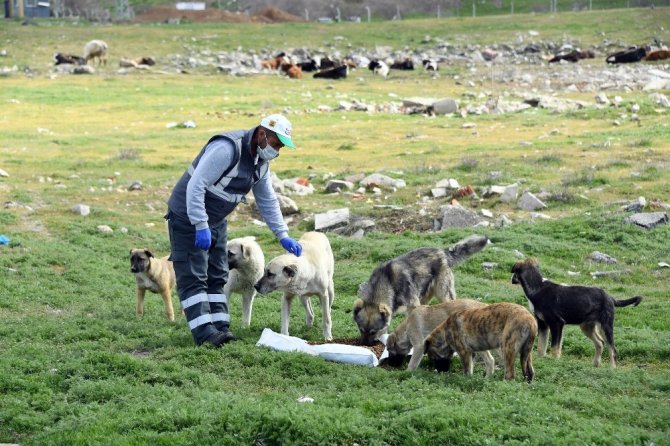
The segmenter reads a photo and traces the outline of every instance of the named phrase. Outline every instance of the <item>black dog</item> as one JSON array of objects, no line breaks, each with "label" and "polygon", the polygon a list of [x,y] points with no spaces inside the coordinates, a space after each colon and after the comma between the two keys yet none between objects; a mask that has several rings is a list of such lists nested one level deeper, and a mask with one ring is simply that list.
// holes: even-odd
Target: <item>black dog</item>
[{"label": "black dog", "polygon": [[542,278],[537,262],[532,258],[524,261],[518,261],[512,268],[512,283],[521,285],[538,322],[538,354],[543,357],[546,352],[548,331],[551,331],[551,347],[553,356],[560,358],[564,325],[569,324],[579,325],[583,333],[593,341],[595,347],[594,366],[600,366],[603,344],[603,339],[598,329],[599,325],[604,334],[609,350],[611,367],[616,367],[617,353],[614,343],[613,329],[615,312],[613,308],[631,305],[637,306],[643,299],[639,296],[624,300],[616,300],[600,288],[583,286],[562,286]]}]

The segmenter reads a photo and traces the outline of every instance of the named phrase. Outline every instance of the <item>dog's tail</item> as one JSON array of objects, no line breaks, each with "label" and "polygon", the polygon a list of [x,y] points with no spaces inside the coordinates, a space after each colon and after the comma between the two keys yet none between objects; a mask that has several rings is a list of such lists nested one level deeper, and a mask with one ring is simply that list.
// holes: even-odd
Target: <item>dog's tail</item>
[{"label": "dog's tail", "polygon": [[483,250],[489,241],[488,237],[481,235],[472,235],[456,243],[444,251],[448,258],[448,263],[452,267],[465,260],[471,256]]},{"label": "dog's tail", "polygon": [[637,306],[642,300],[644,298],[641,296],[635,296],[635,297],[628,299],[624,300],[620,300],[614,299],[614,305],[617,307],[623,307],[631,305]]}]

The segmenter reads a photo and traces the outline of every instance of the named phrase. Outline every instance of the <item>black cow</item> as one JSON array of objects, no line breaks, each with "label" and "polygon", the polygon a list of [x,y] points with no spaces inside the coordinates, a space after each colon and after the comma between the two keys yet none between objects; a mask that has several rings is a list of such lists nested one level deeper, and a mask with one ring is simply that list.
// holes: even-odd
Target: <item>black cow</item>
[{"label": "black cow", "polygon": [[311,72],[318,71],[319,67],[318,67],[316,62],[313,58],[308,61],[304,62],[299,62],[297,65],[301,68],[303,72]]},{"label": "black cow", "polygon": [[414,65],[412,60],[408,58],[405,59],[400,61],[394,61],[390,66],[390,68],[394,69],[403,70],[414,70]]},{"label": "black cow", "polygon": [[595,57],[595,53],[591,50],[583,51],[573,50],[568,53],[559,54],[555,55],[552,59],[549,60],[549,63],[555,63],[564,60],[575,63],[582,59],[593,58]]},{"label": "black cow", "polygon": [[608,64],[629,63],[633,63],[638,62],[644,58],[647,53],[646,48],[642,47],[631,47],[626,50],[621,51],[607,56],[606,61]]},{"label": "black cow", "polygon": [[339,66],[319,71],[313,75],[314,78],[335,79],[343,79],[347,77],[348,68],[347,65],[341,65]]},{"label": "black cow", "polygon": [[55,65],[65,64],[80,65],[85,65],[86,61],[83,57],[75,55],[64,53],[55,53],[53,57]]}]

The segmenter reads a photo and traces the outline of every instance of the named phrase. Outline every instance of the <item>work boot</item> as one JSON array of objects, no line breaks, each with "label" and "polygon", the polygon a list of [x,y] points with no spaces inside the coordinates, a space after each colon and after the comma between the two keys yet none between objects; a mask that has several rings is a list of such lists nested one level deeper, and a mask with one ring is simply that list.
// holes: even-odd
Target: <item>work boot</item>
[{"label": "work boot", "polygon": [[235,336],[228,330],[224,331],[218,331],[209,336],[202,344],[208,344],[216,348],[221,348],[224,344],[240,339]]}]

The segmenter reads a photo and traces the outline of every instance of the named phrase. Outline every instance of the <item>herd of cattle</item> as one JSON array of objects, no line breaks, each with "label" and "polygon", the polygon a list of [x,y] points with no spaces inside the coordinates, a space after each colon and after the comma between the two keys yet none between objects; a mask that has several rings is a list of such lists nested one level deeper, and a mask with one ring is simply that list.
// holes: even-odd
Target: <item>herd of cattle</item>
[{"label": "herd of cattle", "polygon": [[[433,73],[437,72],[444,61],[437,57],[422,57],[382,58],[368,57],[358,54],[342,58],[314,55],[306,57],[300,57],[282,52],[260,62],[259,70],[283,73],[290,78],[301,79],[306,72],[313,73],[313,78],[336,79],[346,78],[350,69],[365,68],[382,77],[387,77],[391,70],[414,70],[416,66]],[[609,64],[619,64],[670,59],[670,51],[664,47],[636,46],[607,55],[605,61]],[[54,65],[66,64],[77,65],[86,65],[97,59],[98,65],[106,64],[108,46],[103,40],[92,40],[84,46],[83,56],[59,52],[54,54]],[[575,63],[583,59],[595,59],[596,53],[591,49],[583,51],[571,48],[543,59],[549,63],[566,62]],[[122,58],[119,63],[121,67],[135,67],[141,65],[155,65],[156,61],[152,56],[133,59]],[[497,55],[495,51],[487,49],[481,53],[483,59],[489,61],[495,59]]]}]

